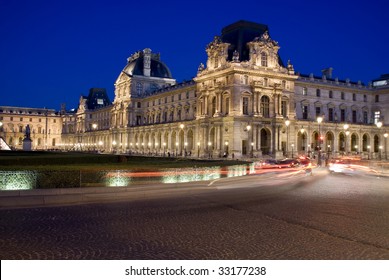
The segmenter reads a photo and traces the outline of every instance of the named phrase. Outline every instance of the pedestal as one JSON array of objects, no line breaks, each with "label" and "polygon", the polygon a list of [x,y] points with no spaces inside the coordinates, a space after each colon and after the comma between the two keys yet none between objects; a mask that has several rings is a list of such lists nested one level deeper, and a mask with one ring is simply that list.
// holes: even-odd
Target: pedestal
[{"label": "pedestal", "polygon": [[23,150],[26,151],[31,151],[32,144],[32,140],[28,138],[24,138],[26,139],[23,139]]}]

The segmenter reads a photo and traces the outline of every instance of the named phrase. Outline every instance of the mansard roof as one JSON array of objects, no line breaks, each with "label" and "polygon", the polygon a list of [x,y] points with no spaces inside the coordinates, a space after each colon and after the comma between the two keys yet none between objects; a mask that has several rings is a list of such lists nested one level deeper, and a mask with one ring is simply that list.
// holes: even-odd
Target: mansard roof
[{"label": "mansard roof", "polygon": [[[257,38],[261,38],[264,33],[269,32],[269,29],[267,25],[241,20],[240,20],[223,28],[221,38],[222,42],[230,44],[228,51],[228,60],[232,61],[233,54],[236,49],[239,54],[240,61],[248,61],[250,58],[250,52],[247,43],[254,41]],[[279,55],[279,63],[282,67],[284,65]]]},{"label": "mansard roof", "polygon": [[105,88],[91,88],[87,97],[85,97],[87,100],[87,106],[89,110],[92,110],[111,105],[111,102],[107,94],[107,92]]}]

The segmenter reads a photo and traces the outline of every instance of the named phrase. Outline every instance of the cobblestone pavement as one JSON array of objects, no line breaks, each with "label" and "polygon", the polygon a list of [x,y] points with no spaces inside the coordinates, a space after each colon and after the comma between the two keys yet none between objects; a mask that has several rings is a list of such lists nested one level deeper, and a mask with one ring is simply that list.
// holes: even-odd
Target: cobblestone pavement
[{"label": "cobblestone pavement", "polygon": [[275,182],[273,186],[238,187],[255,178],[237,179],[228,186],[221,180],[213,184],[214,189],[203,193],[193,194],[185,194],[179,197],[73,206],[30,208],[6,210],[0,210],[0,259],[7,259],[385,259],[389,259],[389,180],[384,178],[330,175],[320,178],[310,177],[305,181],[294,185]]}]

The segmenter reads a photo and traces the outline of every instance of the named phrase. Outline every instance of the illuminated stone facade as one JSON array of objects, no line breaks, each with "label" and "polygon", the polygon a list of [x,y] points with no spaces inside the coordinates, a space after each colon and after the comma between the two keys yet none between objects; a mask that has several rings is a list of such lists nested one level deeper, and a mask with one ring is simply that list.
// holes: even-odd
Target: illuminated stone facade
[{"label": "illuminated stone facade", "polygon": [[0,106],[0,120],[1,124],[0,129],[0,135],[9,146],[14,149],[23,149],[23,140],[25,136],[27,124],[29,125],[31,133],[32,147],[33,150],[44,150],[57,149],[60,142],[61,144],[61,126],[62,120],[59,113],[52,109],[38,108],[13,107],[9,106]]},{"label": "illuminated stone facade", "polygon": [[[310,154],[319,150],[328,155],[357,154],[367,158],[379,158],[387,150],[385,133],[389,118],[389,77],[383,76],[367,86],[361,83],[332,78],[332,68],[325,69],[321,77],[296,73],[289,60],[285,65],[278,54],[280,46],[270,37],[267,25],[240,21],[224,28],[221,35],[216,37],[206,46],[207,60],[206,65],[200,64],[197,75],[193,80],[178,84],[160,57],[149,49],[137,52],[128,58],[127,63],[115,82],[115,96],[113,102],[106,100],[99,107],[97,100],[102,100],[98,92],[91,92],[89,96],[81,96],[78,110],[71,112],[61,111],[62,140],[59,144],[62,149],[75,150],[97,150],[107,152],[173,156],[246,158],[270,156],[278,158],[300,154]],[[379,128],[376,123],[384,125]]]}]

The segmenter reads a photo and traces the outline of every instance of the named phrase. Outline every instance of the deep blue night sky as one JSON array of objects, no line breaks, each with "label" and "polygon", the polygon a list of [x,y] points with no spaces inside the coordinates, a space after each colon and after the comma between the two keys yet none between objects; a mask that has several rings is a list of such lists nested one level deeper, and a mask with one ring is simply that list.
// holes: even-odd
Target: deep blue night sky
[{"label": "deep blue night sky", "polygon": [[385,73],[389,73],[389,30],[388,3],[382,0],[358,1],[262,1],[258,0],[236,1],[232,4],[228,1],[170,1],[66,0],[42,0],[28,1],[0,0],[0,105],[32,107],[45,107],[59,110],[61,103],[66,103],[69,109],[77,106],[80,95],[86,95],[91,87],[105,87],[113,101],[114,82],[126,64],[126,59],[134,52],[148,47],[161,54],[161,58],[168,66],[178,81],[195,77],[198,64],[206,62],[205,46],[227,25],[239,20],[246,20],[269,25],[271,37],[281,45],[280,54],[285,63],[289,58],[298,73],[321,75],[321,68],[334,67],[334,77],[367,83]]}]

